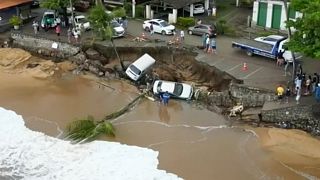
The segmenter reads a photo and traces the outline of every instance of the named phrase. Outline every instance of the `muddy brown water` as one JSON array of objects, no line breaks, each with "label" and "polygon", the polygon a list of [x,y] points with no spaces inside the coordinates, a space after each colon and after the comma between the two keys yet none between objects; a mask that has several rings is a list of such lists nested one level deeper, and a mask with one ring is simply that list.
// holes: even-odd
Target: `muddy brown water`
[{"label": "muddy brown water", "polygon": [[[228,123],[223,116],[211,112],[192,103],[188,103],[183,101],[171,100],[168,107],[164,107],[157,102],[142,99],[130,112],[112,121],[117,129],[116,138],[101,138],[107,140],[154,149],[159,152],[159,168],[174,173],[183,178],[189,180],[234,179],[305,179],[286,167],[272,157],[270,153],[261,148],[256,137],[253,132],[246,131],[240,127],[227,127]],[[43,132],[51,136],[58,136],[67,124],[74,119],[92,115],[98,119],[109,113],[113,112],[124,106],[138,94],[136,88],[119,81],[107,81],[108,87],[100,85],[93,80],[69,75],[59,79],[37,80],[15,75],[6,74],[0,76],[1,83],[0,90],[0,106],[13,110],[24,117],[27,126],[32,129]]]}]

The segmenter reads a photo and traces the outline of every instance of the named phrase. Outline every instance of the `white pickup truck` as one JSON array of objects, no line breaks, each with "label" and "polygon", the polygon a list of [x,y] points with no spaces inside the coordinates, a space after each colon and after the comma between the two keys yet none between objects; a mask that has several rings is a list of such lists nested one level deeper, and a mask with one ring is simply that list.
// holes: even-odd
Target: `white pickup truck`
[{"label": "white pickup truck", "polygon": [[[286,46],[285,45],[288,41],[287,37],[276,35],[268,35],[270,36],[262,37],[258,37],[252,40],[253,39],[242,39],[237,42],[232,42],[232,47],[237,48],[239,48],[246,51],[249,56],[251,56],[255,54],[258,55],[274,59],[276,59],[277,55],[280,51],[285,51],[283,55],[284,59],[288,62],[292,62],[293,60],[292,54],[291,51],[287,50]],[[299,53],[294,53],[296,59],[298,59],[302,57]]]}]

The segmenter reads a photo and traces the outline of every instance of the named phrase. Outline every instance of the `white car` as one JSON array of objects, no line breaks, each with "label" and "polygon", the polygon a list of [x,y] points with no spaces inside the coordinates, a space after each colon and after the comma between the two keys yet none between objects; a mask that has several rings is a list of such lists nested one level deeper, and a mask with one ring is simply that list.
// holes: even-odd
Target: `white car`
[{"label": "white car", "polygon": [[266,43],[271,45],[275,45],[277,41],[278,42],[280,40],[286,39],[286,37],[278,35],[268,35],[270,36],[262,37],[258,37],[254,39],[256,41]]},{"label": "white car", "polygon": [[191,85],[183,83],[173,82],[160,80],[156,80],[153,85],[153,93],[156,95],[160,95],[161,93],[168,92],[173,98],[177,98],[189,100],[192,98],[193,94],[193,88]]},{"label": "white car", "polygon": [[44,12],[41,22],[41,27],[44,28],[52,28],[57,26],[57,20],[56,15],[54,11],[48,11]]},{"label": "white car", "polygon": [[143,25],[142,25],[144,30],[149,32],[151,24],[153,25],[153,28],[154,32],[159,33],[161,33],[163,35],[172,35],[175,30],[175,26],[169,24],[165,21],[160,19],[150,19],[152,20],[148,20],[144,21]]},{"label": "white car", "polygon": [[122,25],[117,22],[116,20],[112,20],[111,22],[111,26],[112,26],[114,31],[113,32],[113,38],[119,37],[123,37],[125,34],[125,30],[122,26]]},{"label": "white car", "polygon": [[84,15],[77,15],[79,16],[75,16],[74,21],[76,29],[80,30],[82,29],[86,30],[86,31],[91,29],[90,23],[86,18]]},{"label": "white car", "polygon": [[[193,14],[201,14],[205,12],[205,10],[203,4],[196,3],[198,4],[194,4],[193,7]],[[189,5],[185,7],[184,10],[188,12],[190,12],[190,5]]]}]

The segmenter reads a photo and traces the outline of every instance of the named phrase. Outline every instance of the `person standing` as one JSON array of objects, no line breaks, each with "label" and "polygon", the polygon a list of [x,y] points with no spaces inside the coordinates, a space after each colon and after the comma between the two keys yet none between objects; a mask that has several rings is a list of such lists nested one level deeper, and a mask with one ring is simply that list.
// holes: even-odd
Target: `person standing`
[{"label": "person standing", "polygon": [[311,85],[312,81],[311,76],[310,74],[305,82],[306,89],[305,90],[305,95],[309,95],[311,90]]},{"label": "person standing", "polygon": [[216,42],[215,38],[212,38],[211,41],[210,46],[211,44],[211,49],[212,53],[213,53],[217,54],[216,49]]},{"label": "person standing", "polygon": [[170,97],[170,95],[167,90],[165,93],[163,93],[162,97],[164,105],[166,105],[167,107]]},{"label": "person standing", "polygon": [[285,94],[286,98],[286,103],[289,103],[289,98],[291,95],[291,91],[289,87],[290,86],[287,86]]},{"label": "person standing", "polygon": [[55,29],[55,31],[58,37],[60,36],[61,30],[60,24],[58,24]]},{"label": "person standing", "polygon": [[206,47],[205,52],[209,53],[210,47],[210,39],[208,35],[206,37]]},{"label": "person standing", "polygon": [[127,33],[128,21],[126,17],[123,17],[123,20],[122,25],[125,30],[125,33]]},{"label": "person standing", "polygon": [[282,66],[282,65],[284,62],[284,56],[283,58],[284,49],[283,51],[281,50],[280,50],[277,55],[277,64],[276,62],[277,66]]},{"label": "person standing", "polygon": [[300,104],[299,103],[301,96],[301,88],[297,87],[296,88],[296,104]]},{"label": "person standing", "polygon": [[302,80],[300,76],[297,76],[295,80],[295,89],[300,89],[301,91]]},{"label": "person standing", "polygon": [[278,85],[278,86],[276,90],[278,98],[278,100],[281,104],[282,98],[283,100],[284,88],[281,86],[283,85]]},{"label": "person standing", "polygon": [[301,76],[303,73],[302,65],[300,64],[299,63],[296,70],[296,74],[299,76]]},{"label": "person standing", "polygon": [[320,101],[320,84],[319,82],[315,90],[315,97],[317,102],[319,103]]},{"label": "person standing", "polygon": [[33,21],[33,24],[32,25],[34,30],[34,34],[37,35],[39,30],[39,25],[37,21]]},{"label": "person standing", "polygon": [[196,25],[201,25],[202,22],[201,19],[198,19]]},{"label": "person standing", "polygon": [[183,30],[181,30],[180,33],[180,38],[181,44],[184,40],[184,37],[185,35]]},{"label": "person standing", "polygon": [[151,24],[150,27],[150,35],[152,36],[154,33],[153,24]]}]

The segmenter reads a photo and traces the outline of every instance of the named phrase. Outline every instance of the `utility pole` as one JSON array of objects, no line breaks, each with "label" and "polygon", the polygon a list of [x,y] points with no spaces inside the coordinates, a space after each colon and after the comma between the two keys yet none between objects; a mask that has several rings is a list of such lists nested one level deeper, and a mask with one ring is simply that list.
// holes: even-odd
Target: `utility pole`
[{"label": "utility pole", "polygon": [[74,16],[73,7],[72,0],[68,1],[70,2],[71,12],[71,17],[72,27],[75,27],[74,22]]},{"label": "utility pole", "polygon": [[[296,74],[296,61],[295,56],[293,52],[294,51],[291,51],[293,67],[292,76],[292,81],[294,82]],[[289,20],[288,3],[287,0],[283,0],[285,10],[286,18],[287,23]],[[291,39],[292,35],[292,33],[290,27],[287,27],[289,41]]]}]

